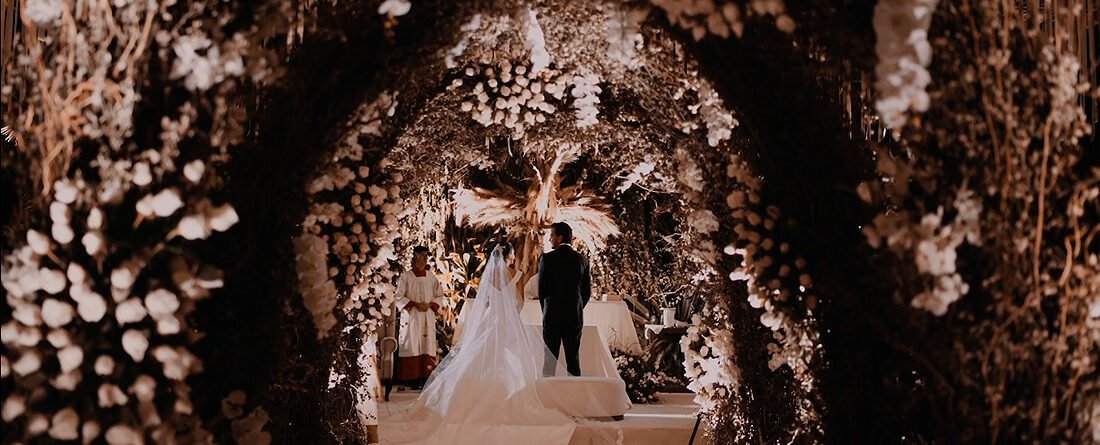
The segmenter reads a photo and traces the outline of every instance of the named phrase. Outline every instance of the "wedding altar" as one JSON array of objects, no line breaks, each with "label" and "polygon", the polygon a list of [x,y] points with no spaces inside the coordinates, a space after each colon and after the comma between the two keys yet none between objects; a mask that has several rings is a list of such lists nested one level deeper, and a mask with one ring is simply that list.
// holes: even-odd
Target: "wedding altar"
[{"label": "wedding altar", "polygon": [[[638,354],[642,354],[642,348],[628,308],[624,301],[596,301],[592,300],[584,307],[584,322],[586,326],[595,326],[603,337],[607,346],[613,348]],[[521,313],[521,318],[525,324],[541,324],[542,314],[540,305],[537,300],[526,300]]]},{"label": "wedding altar", "polygon": [[[537,389],[540,399],[546,406],[557,409],[571,416],[590,418],[621,418],[631,405],[624,383],[610,354],[603,336],[595,326],[585,325],[582,329],[580,353],[581,376],[548,377],[538,380]],[[525,323],[525,327],[535,335],[541,336],[542,324]],[[559,351],[559,357],[564,361],[564,349]]]},{"label": "wedding altar", "polygon": [[[590,301],[584,310],[585,326],[594,326],[600,333],[609,352],[613,348],[638,354],[642,354],[642,348],[628,308],[624,301]],[[521,312],[521,318],[524,324],[531,324],[542,325],[542,313],[538,300],[526,300]],[[453,338],[458,339],[464,327],[466,322],[466,311],[458,314]],[[584,331],[586,336],[588,331]]]}]

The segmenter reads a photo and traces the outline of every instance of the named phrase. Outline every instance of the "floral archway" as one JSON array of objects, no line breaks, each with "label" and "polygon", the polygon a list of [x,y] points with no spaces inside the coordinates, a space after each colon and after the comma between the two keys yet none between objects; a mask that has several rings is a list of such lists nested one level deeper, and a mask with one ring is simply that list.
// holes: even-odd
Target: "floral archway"
[{"label": "floral archway", "polygon": [[[777,2],[757,1],[476,5],[392,1],[360,5],[286,1],[227,4],[69,3],[27,0],[6,8],[4,28],[4,187],[3,436],[7,439],[99,437],[118,444],[139,436],[154,440],[294,441],[323,435],[335,442],[359,433],[353,414],[355,372],[331,373],[335,356],[356,370],[355,328],[367,329],[386,299],[386,277],[407,204],[444,195],[415,193],[410,158],[446,170],[450,155],[545,149],[567,132],[593,142],[581,151],[609,156],[625,177],[599,171],[583,182],[612,196],[675,188],[679,226],[712,243],[692,254],[720,273],[684,352],[716,441],[849,441],[861,438],[1096,440],[1098,323],[1097,222],[1095,53],[1097,4],[1085,0],[1035,9],[988,1]],[[474,89],[507,61],[556,71],[569,94],[523,113],[486,113]],[[340,222],[345,242],[291,239],[353,213],[363,218]],[[505,36],[509,50],[478,60],[478,36]],[[453,133],[417,134],[444,114],[455,113]],[[325,268],[294,271],[293,255],[310,255]],[[315,183],[319,173],[351,164],[350,174]],[[323,210],[327,195],[346,201],[345,213]],[[666,80],[688,72],[681,97]],[[321,285],[300,291],[300,272]],[[878,418],[873,428],[853,421]]]}]

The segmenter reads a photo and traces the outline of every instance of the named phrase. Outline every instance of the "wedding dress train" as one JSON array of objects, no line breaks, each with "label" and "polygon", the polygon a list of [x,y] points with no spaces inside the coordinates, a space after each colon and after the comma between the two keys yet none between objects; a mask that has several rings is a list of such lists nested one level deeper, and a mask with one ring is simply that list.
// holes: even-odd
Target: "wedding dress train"
[{"label": "wedding dress train", "polygon": [[[510,277],[499,248],[493,251],[483,274],[476,299],[467,302],[466,311],[471,311],[466,326],[456,344],[429,379],[418,399],[410,406],[388,416],[388,420],[379,423],[381,444],[454,444],[487,445],[495,444],[568,445],[578,425],[589,421],[573,419],[559,411],[547,407],[540,401],[536,388],[537,380],[543,377],[543,362],[549,354],[538,330],[523,326],[517,306],[515,281]],[[615,438],[590,440],[597,443],[614,443],[621,440],[621,429]],[[557,375],[566,375],[563,363],[558,363]]]}]

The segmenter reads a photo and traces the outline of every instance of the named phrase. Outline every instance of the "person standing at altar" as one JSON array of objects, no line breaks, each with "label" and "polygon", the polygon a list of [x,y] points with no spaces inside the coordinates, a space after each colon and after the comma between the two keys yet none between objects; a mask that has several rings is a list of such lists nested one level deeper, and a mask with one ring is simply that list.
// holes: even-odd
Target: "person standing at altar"
[{"label": "person standing at altar", "polygon": [[437,361],[436,319],[443,302],[444,289],[438,279],[427,267],[429,249],[424,246],[416,246],[413,250],[412,269],[402,273],[398,279],[395,300],[397,305],[401,310],[401,318],[397,367],[397,380],[404,382],[415,388],[420,388],[435,368]]}]

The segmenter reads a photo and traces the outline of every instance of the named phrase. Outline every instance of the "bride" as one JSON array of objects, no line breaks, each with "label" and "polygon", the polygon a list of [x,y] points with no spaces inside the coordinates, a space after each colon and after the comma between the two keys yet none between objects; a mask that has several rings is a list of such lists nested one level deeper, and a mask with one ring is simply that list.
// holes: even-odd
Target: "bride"
[{"label": "bride", "polygon": [[[510,274],[507,263],[513,248],[504,242],[493,249],[481,279],[476,299],[467,302],[466,311],[470,311],[466,326],[454,347],[429,378],[418,399],[410,406],[396,413],[379,426],[383,444],[526,444],[569,445],[578,423],[561,412],[544,406],[535,387],[543,372],[543,362],[549,355],[538,329],[523,326],[517,306],[516,284],[522,273]],[[558,375],[566,375],[564,367],[559,364]]]}]

